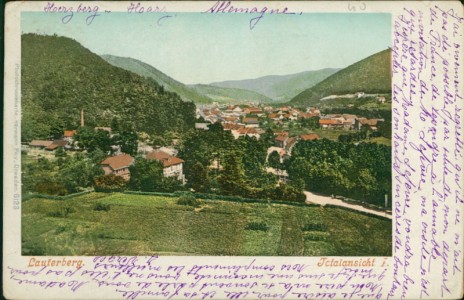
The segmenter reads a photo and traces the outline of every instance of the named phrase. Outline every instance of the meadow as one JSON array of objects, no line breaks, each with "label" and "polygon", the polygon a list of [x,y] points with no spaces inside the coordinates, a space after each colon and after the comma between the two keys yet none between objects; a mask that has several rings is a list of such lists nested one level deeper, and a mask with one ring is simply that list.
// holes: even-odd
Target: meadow
[{"label": "meadow", "polygon": [[147,195],[91,193],[64,200],[57,200],[42,198],[33,198],[22,203],[22,255],[210,255],[263,256],[391,256],[392,230],[391,220],[373,217],[335,207],[307,206],[295,206],[280,204],[246,203],[211,200],[201,200],[201,207],[195,207],[177,204],[177,198]]}]

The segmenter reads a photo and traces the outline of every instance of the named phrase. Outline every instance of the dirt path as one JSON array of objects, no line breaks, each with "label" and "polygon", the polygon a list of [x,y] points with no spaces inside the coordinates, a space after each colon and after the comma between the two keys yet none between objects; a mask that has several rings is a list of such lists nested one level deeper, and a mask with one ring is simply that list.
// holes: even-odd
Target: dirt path
[{"label": "dirt path", "polygon": [[385,217],[392,219],[392,216],[383,212],[381,212],[362,207],[361,205],[357,205],[351,204],[346,203],[341,200],[337,199],[332,199],[331,197],[318,195],[305,191],[304,193],[306,196],[306,203],[313,203],[323,205],[329,204],[339,206],[347,207],[355,210],[369,213]]}]

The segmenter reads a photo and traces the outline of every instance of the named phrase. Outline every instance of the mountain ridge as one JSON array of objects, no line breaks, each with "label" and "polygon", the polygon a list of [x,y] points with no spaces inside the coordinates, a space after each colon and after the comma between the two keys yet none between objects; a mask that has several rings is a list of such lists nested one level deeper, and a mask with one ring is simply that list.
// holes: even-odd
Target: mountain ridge
[{"label": "mountain ridge", "polygon": [[318,103],[320,99],[330,95],[337,95],[350,94],[358,92],[362,92],[374,94],[376,93],[380,94],[391,93],[391,49],[387,49],[371,55],[337,72],[318,83],[314,86],[304,91],[297,95],[288,102],[290,104],[302,106],[314,105]]},{"label": "mountain ridge", "polygon": [[230,80],[210,83],[209,85],[228,88],[237,88],[251,90],[266,96],[276,101],[284,102],[290,100],[299,93],[313,86],[341,69],[334,68],[324,68],[324,69],[305,71],[291,74],[281,75],[268,75],[250,79],[234,80]]},{"label": "mountain ridge", "polygon": [[155,80],[167,90],[178,94],[183,100],[201,104],[204,103],[210,103],[213,101],[209,97],[200,94],[186,85],[174,79],[168,75],[154,67],[140,60],[129,57],[123,57],[105,54],[101,56],[104,60],[113,65],[132,72],[144,77],[149,77]]}]

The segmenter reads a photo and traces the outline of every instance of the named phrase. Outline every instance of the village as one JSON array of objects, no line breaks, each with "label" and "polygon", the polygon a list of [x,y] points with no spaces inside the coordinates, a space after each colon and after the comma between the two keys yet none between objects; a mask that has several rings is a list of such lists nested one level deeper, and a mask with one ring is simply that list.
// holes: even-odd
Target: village
[{"label": "village", "polygon": [[[256,103],[249,103],[238,105],[231,105],[215,103],[209,104],[197,105],[195,130],[208,131],[211,124],[220,124],[225,131],[229,131],[235,139],[245,136],[259,140],[268,128],[273,128],[274,144],[268,148],[266,161],[271,153],[276,152],[280,158],[280,162],[291,156],[292,149],[299,141],[310,141],[325,138],[319,133],[342,132],[358,132],[362,130],[377,131],[377,125],[385,121],[381,119],[370,119],[352,114],[322,114],[318,107],[309,107],[303,110],[290,106],[275,107]],[[137,143],[138,155],[148,160],[158,161],[163,166],[163,176],[175,178],[182,184],[186,183],[184,171],[184,160],[179,156],[175,138],[170,145],[158,145],[154,142],[139,139]],[[60,139],[46,140],[33,140],[28,143],[23,143],[22,149],[28,156],[39,157],[53,157],[57,151],[78,152],[84,150],[79,147],[74,138],[77,133],[76,129],[64,131]],[[105,175],[113,174],[123,178],[126,182],[131,178],[129,169],[135,160],[134,156],[123,152],[119,145],[112,145],[111,154],[99,163]],[[269,166],[265,170],[277,176],[281,182],[288,182],[288,175],[286,171]],[[292,132],[289,128],[293,128],[295,124],[306,124],[305,133]],[[114,136],[111,127],[94,127],[94,131],[106,131],[110,137]],[[84,127],[84,111],[81,111],[81,127]],[[385,103],[385,97],[378,97],[378,102]],[[221,168],[214,161],[210,168]]]}]

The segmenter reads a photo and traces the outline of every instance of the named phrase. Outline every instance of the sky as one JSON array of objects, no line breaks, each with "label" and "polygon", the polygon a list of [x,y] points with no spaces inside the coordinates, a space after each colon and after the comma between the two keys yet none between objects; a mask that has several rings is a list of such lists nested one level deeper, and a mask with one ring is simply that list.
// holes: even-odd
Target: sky
[{"label": "sky", "polygon": [[91,51],[99,55],[107,54],[138,59],[149,64],[173,78],[185,84],[208,83],[229,80],[247,79],[270,75],[284,75],[326,68],[343,68],[391,46],[391,15],[382,13],[306,13],[294,15],[264,15],[251,31],[250,20],[259,15],[243,14],[168,13],[131,14],[124,12],[113,12],[95,17],[89,26],[85,23],[89,14],[77,13],[64,25],[62,19],[66,14],[38,12],[28,12],[21,15],[21,33],[35,33],[64,36],[73,38]]}]

